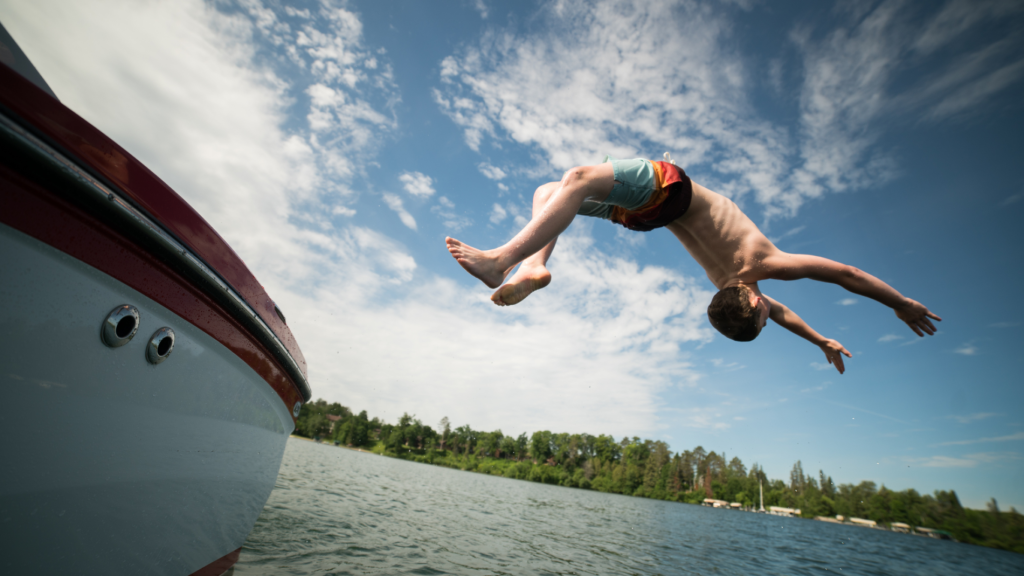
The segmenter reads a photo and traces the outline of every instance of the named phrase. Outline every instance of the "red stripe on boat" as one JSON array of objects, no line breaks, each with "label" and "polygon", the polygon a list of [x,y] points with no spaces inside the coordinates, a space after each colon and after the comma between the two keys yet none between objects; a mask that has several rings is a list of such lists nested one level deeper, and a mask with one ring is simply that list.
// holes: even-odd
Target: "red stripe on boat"
[{"label": "red stripe on boat", "polygon": [[0,165],[0,194],[5,209],[0,210],[0,221],[109,275],[152,299],[209,335],[229,349],[261,376],[280,396],[290,414],[295,403],[302,400],[300,392],[274,357],[257,339],[217,303],[170,267],[89,214],[20,175],[6,165]]},{"label": "red stripe on boat", "polygon": [[221,576],[237,563],[240,555],[241,548],[240,548],[218,559],[201,569],[193,573],[191,576]]},{"label": "red stripe on boat", "polygon": [[307,373],[306,362],[290,330],[274,311],[274,303],[242,261],[209,224],[176,193],[141,163],[96,128],[6,65],[0,64],[0,104],[7,108],[20,120],[29,124],[65,154],[116,186],[132,201],[173,234],[219,274],[242,296],[279,338],[305,377]]}]

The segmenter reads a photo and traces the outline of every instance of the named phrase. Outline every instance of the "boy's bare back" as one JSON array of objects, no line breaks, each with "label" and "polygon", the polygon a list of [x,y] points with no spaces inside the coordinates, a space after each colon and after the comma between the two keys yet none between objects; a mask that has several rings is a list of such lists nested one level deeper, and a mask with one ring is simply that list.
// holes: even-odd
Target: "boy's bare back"
[{"label": "boy's bare back", "polygon": [[698,184],[692,182],[693,195],[689,210],[666,227],[679,239],[689,253],[704,269],[710,281],[719,289],[739,283],[750,284],[767,278],[764,262],[779,251],[733,201]]}]

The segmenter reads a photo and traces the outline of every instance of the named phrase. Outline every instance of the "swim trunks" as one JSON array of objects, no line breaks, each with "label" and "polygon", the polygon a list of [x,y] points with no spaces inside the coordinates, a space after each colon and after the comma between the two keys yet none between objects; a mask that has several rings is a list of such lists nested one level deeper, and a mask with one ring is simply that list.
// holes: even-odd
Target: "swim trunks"
[{"label": "swim trunks", "polygon": [[684,214],[688,209],[692,199],[692,183],[683,170],[673,164],[659,161],[653,162],[644,159],[624,160],[611,159],[616,183],[608,197],[602,202],[585,201],[577,214],[605,218],[632,230],[648,231],[667,225]]}]

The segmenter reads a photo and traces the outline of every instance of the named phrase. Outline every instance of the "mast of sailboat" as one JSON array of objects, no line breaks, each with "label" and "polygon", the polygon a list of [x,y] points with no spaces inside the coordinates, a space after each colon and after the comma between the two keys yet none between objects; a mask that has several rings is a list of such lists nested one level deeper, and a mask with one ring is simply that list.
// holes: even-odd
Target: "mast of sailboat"
[{"label": "mast of sailboat", "polygon": [[760,507],[759,512],[765,512],[765,510],[763,504],[763,485],[761,479],[759,479],[760,502]]}]

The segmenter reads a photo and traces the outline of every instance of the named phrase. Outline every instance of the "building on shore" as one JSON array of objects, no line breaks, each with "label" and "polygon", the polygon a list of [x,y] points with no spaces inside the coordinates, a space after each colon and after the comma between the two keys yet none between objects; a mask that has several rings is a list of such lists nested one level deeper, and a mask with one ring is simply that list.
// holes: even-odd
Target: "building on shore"
[{"label": "building on shore", "polygon": [[878,528],[877,522],[873,520],[863,519],[859,518],[851,517],[850,522],[856,525],[873,528]]},{"label": "building on shore", "polygon": [[774,506],[769,506],[769,513],[773,515],[784,516],[789,517],[796,516],[800,516],[802,510],[798,509]]},{"label": "building on shore", "polygon": [[911,531],[911,527],[907,524],[898,522],[894,522],[890,524],[890,529],[895,532],[908,533]]}]

